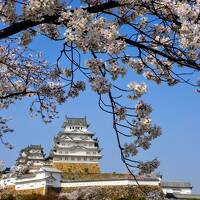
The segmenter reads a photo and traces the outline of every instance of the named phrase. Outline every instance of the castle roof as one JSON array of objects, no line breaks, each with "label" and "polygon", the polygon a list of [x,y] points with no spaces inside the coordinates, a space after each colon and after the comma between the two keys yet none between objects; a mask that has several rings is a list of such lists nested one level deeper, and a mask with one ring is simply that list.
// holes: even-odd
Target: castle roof
[{"label": "castle roof", "polygon": [[172,188],[170,187],[175,188],[192,188],[192,186],[190,182],[161,182],[161,187],[164,188]]},{"label": "castle roof", "polygon": [[[83,132],[77,131],[65,132],[61,132],[61,131],[55,136],[54,137],[54,141],[58,141],[59,140],[61,136],[65,135],[66,136],[70,136],[68,137],[75,135],[75,134],[81,136],[85,136],[83,135],[88,136],[92,136],[90,137],[94,136],[94,133],[90,132]],[[80,140],[82,141],[86,140],[84,139]]]},{"label": "castle roof", "polygon": [[28,146],[28,148],[33,149],[43,149],[41,145],[32,145],[32,144]]},{"label": "castle roof", "polygon": [[44,166],[45,167],[41,167],[39,171],[53,172],[55,172],[60,173],[61,171],[57,169],[52,167]]},{"label": "castle roof", "polygon": [[196,199],[200,200],[200,194],[183,194],[171,193],[167,193],[166,197],[169,199],[177,199],[179,200],[184,199],[182,200],[191,199]]},{"label": "castle roof", "polygon": [[43,150],[42,146],[40,145],[32,145],[32,144],[20,150],[20,153],[26,152],[30,150],[31,149],[39,149]]},{"label": "castle roof", "polygon": [[72,118],[66,117],[63,125],[64,129],[66,126],[82,126],[87,127],[88,126],[87,122],[86,117],[82,118]]}]

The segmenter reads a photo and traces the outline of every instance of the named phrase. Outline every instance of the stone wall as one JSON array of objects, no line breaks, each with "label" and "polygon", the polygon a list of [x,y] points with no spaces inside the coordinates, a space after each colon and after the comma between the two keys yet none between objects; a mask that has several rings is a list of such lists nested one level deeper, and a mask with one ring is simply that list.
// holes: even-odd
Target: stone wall
[{"label": "stone wall", "polygon": [[45,195],[46,191],[45,187],[40,187],[42,188],[33,189],[19,190],[15,190],[15,194],[18,195],[27,195],[34,194]]},{"label": "stone wall", "polygon": [[55,162],[57,163],[53,163],[53,167],[58,169],[64,172],[77,173],[100,173],[100,169],[99,164],[93,163],[59,163]]},{"label": "stone wall", "polygon": [[11,185],[13,186],[6,186],[4,190],[6,191],[4,192],[11,193],[15,192],[15,185]]}]

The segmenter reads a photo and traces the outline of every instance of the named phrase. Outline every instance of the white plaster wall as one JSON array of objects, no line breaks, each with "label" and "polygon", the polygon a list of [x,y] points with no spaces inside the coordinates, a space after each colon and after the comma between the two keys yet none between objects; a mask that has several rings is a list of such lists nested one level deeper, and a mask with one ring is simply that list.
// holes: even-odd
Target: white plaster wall
[{"label": "white plaster wall", "polygon": [[0,179],[0,186],[4,188],[4,187],[8,186],[12,186],[15,185],[15,178],[7,178],[5,179]]},{"label": "white plaster wall", "polygon": [[[86,150],[70,150],[64,149],[66,150],[61,149],[63,150],[58,150],[58,152],[53,153],[56,155],[66,155],[71,156],[69,155],[76,156],[74,155],[87,156],[92,156],[90,157],[96,156],[100,156],[100,155],[97,151],[97,149],[92,149],[94,150],[87,153]],[[94,152],[96,153],[93,153]]]},{"label": "white plaster wall", "polygon": [[192,193],[192,189],[188,188],[182,188],[178,189],[172,188],[162,188],[162,190],[164,194],[168,193],[172,193],[185,194],[191,194]]},{"label": "white plaster wall", "polygon": [[[0,180],[0,185],[4,187],[10,185],[15,185],[16,190],[20,190],[35,189],[48,186],[56,187],[60,187],[61,178],[61,174],[57,172],[53,172],[41,171],[36,173],[35,177],[26,177],[19,179],[11,178],[13,179],[8,179]],[[50,177],[49,179],[53,181],[48,182],[47,180],[48,178],[46,177]]]},{"label": "white plaster wall", "polygon": [[[137,181],[131,180],[116,180],[104,181],[98,180],[100,181],[87,181],[83,182],[85,181],[77,182],[65,182],[61,183],[61,187],[74,187],[91,186],[116,186],[123,185],[121,186],[126,185],[139,185],[135,182]],[[141,185],[145,185],[158,186],[160,182],[161,181],[139,181],[140,186]]]},{"label": "white plaster wall", "polygon": [[38,172],[34,175],[36,176],[30,177],[26,177],[18,179],[15,180],[15,184],[18,185],[22,184],[22,185],[24,184],[35,183],[37,184],[45,179],[46,175],[45,177],[45,172]]},{"label": "white plaster wall", "polygon": [[91,139],[90,141],[86,140],[88,141],[84,140],[80,139],[81,140],[76,140],[76,143],[74,140],[70,140],[62,142],[61,142],[55,146],[58,148],[63,148],[61,149],[65,148],[69,148],[72,147],[79,145],[84,146],[82,147],[87,147],[87,149],[94,150],[95,150],[98,148],[94,146],[95,142],[95,141]]},{"label": "white plaster wall", "polygon": [[[74,181],[68,182],[61,182],[61,174],[58,172],[39,171],[41,172],[36,173],[36,177],[26,177],[22,179],[9,178],[9,179],[0,180],[0,184],[1,186],[5,186],[5,182],[8,186],[8,184],[13,185],[15,184],[16,190],[36,189],[39,188],[49,186],[58,188],[59,187],[72,187],[93,186],[120,186],[133,185],[137,186],[138,185],[135,180],[111,180],[85,181],[80,181],[72,182]],[[160,180],[156,180],[158,181],[139,181],[137,182],[141,185],[158,186],[160,184]],[[191,192],[190,190],[186,189],[182,190],[182,194],[190,194]],[[170,192],[169,188],[167,191],[162,191],[165,192]]]},{"label": "white plaster wall", "polygon": [[[72,126],[74,125],[70,126],[66,126],[65,129],[66,132],[71,132],[77,130],[75,131],[80,131],[83,132],[81,131],[87,132],[87,128],[85,127],[79,126],[74,126],[76,125]],[[81,127],[78,129],[77,129],[74,127]],[[74,129],[72,128],[73,126],[74,128]],[[71,126],[71,130],[70,128]],[[81,128],[82,127],[82,130]]]},{"label": "white plaster wall", "polygon": [[47,186],[46,185],[46,181],[44,180],[34,180],[36,181],[26,182],[17,182],[16,185],[16,190],[20,190],[33,189],[37,189],[43,187]]}]

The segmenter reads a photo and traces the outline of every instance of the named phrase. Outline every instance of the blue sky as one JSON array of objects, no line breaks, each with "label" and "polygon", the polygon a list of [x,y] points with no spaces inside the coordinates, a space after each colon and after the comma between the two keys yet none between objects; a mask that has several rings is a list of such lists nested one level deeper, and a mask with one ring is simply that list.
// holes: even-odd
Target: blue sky
[{"label": "blue sky", "polygon": [[[158,86],[150,83],[149,92],[145,98],[153,107],[153,118],[155,122],[161,125],[163,132],[162,136],[154,141],[151,148],[148,152],[141,152],[140,159],[147,160],[158,156],[161,164],[158,170],[163,176],[163,180],[191,181],[194,187],[194,192],[200,192],[200,174],[199,176],[200,162],[199,156],[200,148],[199,142],[200,136],[199,132],[200,128],[199,118],[200,108],[197,106],[199,101],[199,96],[191,87],[183,85],[170,88],[164,85]],[[18,155],[19,150],[29,144],[42,144],[47,155],[52,145],[54,135],[58,133],[61,128],[65,115],[72,117],[82,117],[87,116],[88,122],[91,124],[89,129],[95,132],[100,141],[100,145],[103,149],[102,153],[103,157],[100,162],[102,171],[106,172],[110,171],[123,172],[126,170],[121,162],[117,145],[111,123],[111,117],[104,113],[98,108],[96,95],[88,90],[77,99],[71,100],[63,105],[58,107],[60,117],[49,124],[45,124],[38,118],[31,118],[27,110],[29,103],[27,100],[21,101],[13,105],[6,112],[0,111],[6,116],[12,116],[13,120],[10,122],[10,126],[14,128],[15,132],[6,137],[15,147],[13,150],[9,150],[0,144],[0,158],[5,160],[8,166],[13,165]]]},{"label": "blue sky", "polygon": [[[158,170],[163,176],[163,180],[186,181],[190,181],[194,187],[194,192],[200,193],[200,161],[199,157],[200,149],[200,127],[199,118],[200,108],[198,105],[200,98],[199,94],[195,92],[193,88],[187,85],[178,85],[173,87],[169,87],[164,84],[159,86],[149,82],[149,90],[148,94],[144,96],[145,101],[151,104],[153,108],[153,121],[160,125],[163,131],[162,136],[154,141],[150,150],[146,152],[141,152],[139,158],[143,160],[148,160],[156,157],[160,160],[161,164]],[[14,133],[8,135],[7,140],[16,147],[12,150],[8,150],[0,143],[0,158],[6,161],[7,167],[14,164],[20,149],[30,144],[42,144],[47,155],[53,144],[53,138],[61,129],[62,124],[66,114],[70,117],[82,117],[87,116],[88,121],[91,125],[89,129],[94,132],[99,139],[100,145],[103,149],[102,153],[103,157],[100,162],[101,168],[103,172],[125,172],[127,171],[120,160],[120,155],[117,146],[116,140],[112,126],[112,121],[111,116],[101,111],[98,107],[97,97],[89,88],[77,98],[69,101],[58,107],[59,117],[49,124],[44,124],[40,118],[32,118],[28,113],[29,100],[25,100],[17,102],[11,106],[7,111],[0,111],[0,114],[8,117],[12,116],[13,120],[10,122],[10,126],[15,129]],[[46,49],[46,54],[48,59],[53,62],[59,53],[60,45],[54,43],[48,43],[44,40],[36,39],[32,47],[39,50]],[[141,79],[135,76],[129,75],[128,80]]]}]

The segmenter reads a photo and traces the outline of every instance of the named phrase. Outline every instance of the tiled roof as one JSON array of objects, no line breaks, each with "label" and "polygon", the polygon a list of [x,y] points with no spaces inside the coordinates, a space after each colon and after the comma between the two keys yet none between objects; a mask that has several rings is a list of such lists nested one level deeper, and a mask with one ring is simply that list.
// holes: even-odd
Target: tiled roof
[{"label": "tiled roof", "polygon": [[51,167],[43,166],[45,167],[41,167],[40,170],[41,171],[54,172],[59,172],[60,174],[61,171],[55,168]]},{"label": "tiled roof", "polygon": [[28,148],[35,149],[42,149],[42,146],[40,145],[32,145],[32,144],[28,146]]},{"label": "tiled roof", "polygon": [[161,187],[163,188],[167,188],[169,187],[172,188],[170,187],[175,188],[192,188],[192,186],[190,182],[161,182]]},{"label": "tiled roof", "polygon": [[[75,179],[73,181],[96,181],[103,180],[107,181],[116,180],[135,180],[135,179],[131,174],[127,173],[103,173],[99,174],[83,174],[76,177],[72,177]],[[136,176],[136,180],[139,181],[156,181],[160,182],[160,177],[156,176]],[[64,177],[63,182],[70,181],[72,181],[72,180],[68,178],[67,174],[64,174]]]},{"label": "tiled roof", "polygon": [[[62,182],[83,182],[98,181],[115,181],[126,180],[130,180],[134,181],[135,179],[132,177],[126,177],[128,178],[124,177],[125,178],[121,177],[123,178],[118,177],[120,178],[107,178],[91,179],[79,179],[75,180],[63,179]],[[159,183],[159,179],[154,178],[142,179],[138,179],[138,178],[136,180],[142,182],[143,181],[147,182],[150,181],[148,182],[153,181],[158,181]]]},{"label": "tiled roof", "polygon": [[165,196],[169,199],[179,199],[177,200],[185,199],[183,200],[190,199],[196,199],[200,200],[200,193],[199,195],[197,194],[180,194],[170,193],[169,195],[169,193]]},{"label": "tiled roof", "polygon": [[87,122],[86,117],[84,118],[72,118],[66,117],[64,122],[63,127],[70,126],[75,126],[73,125],[77,126],[75,125],[82,126],[87,126],[88,125]]},{"label": "tiled roof", "polygon": [[37,175],[33,174],[26,174],[24,175],[18,176],[17,179],[31,178],[35,177]]},{"label": "tiled roof", "polygon": [[30,150],[31,149],[39,149],[43,150],[42,146],[40,145],[32,145],[32,144],[20,150],[20,154],[23,154],[21,153],[26,152]]}]

